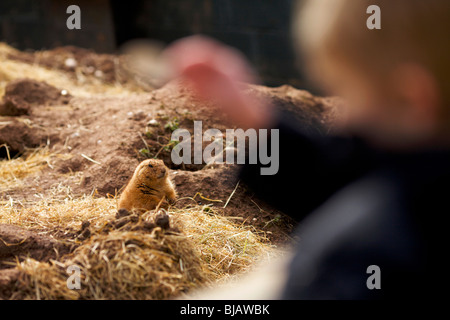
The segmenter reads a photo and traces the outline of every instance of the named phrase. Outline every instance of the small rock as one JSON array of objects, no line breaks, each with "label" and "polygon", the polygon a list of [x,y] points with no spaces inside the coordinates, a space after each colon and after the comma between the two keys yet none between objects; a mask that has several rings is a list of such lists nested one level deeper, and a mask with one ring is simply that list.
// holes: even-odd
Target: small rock
[{"label": "small rock", "polygon": [[86,220],[87,221],[83,221],[81,226],[81,230],[85,230],[85,229],[89,228],[90,224],[90,222]]},{"label": "small rock", "polygon": [[89,228],[90,226],[90,222],[88,221],[83,221],[77,239],[82,240],[84,240],[90,237],[91,236],[91,232]]},{"label": "small rock", "polygon": [[131,213],[127,210],[123,208],[121,209],[119,209],[115,216],[117,220],[118,219],[126,216],[129,216]]},{"label": "small rock", "polygon": [[100,70],[96,70],[94,73],[95,76],[99,78],[102,78],[103,76],[103,72]]},{"label": "small rock", "polygon": [[91,236],[91,232],[89,228],[88,228],[84,230],[83,230],[79,236],[78,235],[78,239],[83,240],[89,238]]},{"label": "small rock", "polygon": [[163,229],[169,229],[170,227],[170,221],[169,217],[166,213],[162,212],[157,213],[154,218],[155,224]]},{"label": "small rock", "polygon": [[67,58],[64,63],[65,66],[69,68],[75,68],[77,65],[77,61],[73,58]]},{"label": "small rock", "polygon": [[145,117],[145,112],[141,110],[138,111],[132,116],[133,120],[139,121],[140,120],[144,119]]},{"label": "small rock", "polygon": [[150,119],[152,120],[148,121],[147,125],[154,126],[158,126],[159,124],[159,122],[155,119]]}]

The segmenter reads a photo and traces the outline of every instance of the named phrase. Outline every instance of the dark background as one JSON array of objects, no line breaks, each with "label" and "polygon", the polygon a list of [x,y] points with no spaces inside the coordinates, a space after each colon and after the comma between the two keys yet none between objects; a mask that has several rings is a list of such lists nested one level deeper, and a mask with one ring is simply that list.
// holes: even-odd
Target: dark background
[{"label": "dark background", "polygon": [[[168,43],[185,36],[199,33],[209,35],[241,50],[253,64],[267,86],[275,86],[287,83],[300,88],[307,87],[297,67],[291,37],[290,22],[294,0],[111,0],[78,0],[74,1],[60,0],[0,0],[0,40],[22,50],[31,49],[35,50],[51,48],[64,45],[73,45],[92,49],[98,52],[114,53],[125,41],[136,38],[149,38]],[[69,16],[65,11],[70,4],[77,4],[81,10],[81,30],[67,30],[66,21]]]}]

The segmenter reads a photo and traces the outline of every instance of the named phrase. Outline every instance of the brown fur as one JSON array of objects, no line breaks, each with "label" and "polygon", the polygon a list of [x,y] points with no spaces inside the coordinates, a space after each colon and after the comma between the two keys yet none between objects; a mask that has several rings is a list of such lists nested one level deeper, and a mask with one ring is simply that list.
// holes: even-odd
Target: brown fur
[{"label": "brown fur", "polygon": [[164,164],[162,160],[154,159],[148,159],[141,162],[135,170],[134,174],[121,195],[119,202],[118,208],[121,209],[144,211],[155,209],[164,197],[161,207],[167,207],[168,203],[174,204],[177,196],[172,182],[169,177],[169,170]]}]

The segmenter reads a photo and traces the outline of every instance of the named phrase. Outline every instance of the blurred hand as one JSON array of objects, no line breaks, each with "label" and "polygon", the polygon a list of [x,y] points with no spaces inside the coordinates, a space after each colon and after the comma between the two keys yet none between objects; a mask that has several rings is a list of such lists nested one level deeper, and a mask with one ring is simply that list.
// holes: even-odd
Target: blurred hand
[{"label": "blurred hand", "polygon": [[269,103],[262,102],[245,94],[240,87],[240,83],[256,83],[257,79],[243,55],[235,49],[203,36],[192,36],[177,41],[168,48],[164,54],[175,75],[183,78],[191,84],[194,91],[201,99],[212,100],[243,128],[268,128],[273,120],[273,110]]}]

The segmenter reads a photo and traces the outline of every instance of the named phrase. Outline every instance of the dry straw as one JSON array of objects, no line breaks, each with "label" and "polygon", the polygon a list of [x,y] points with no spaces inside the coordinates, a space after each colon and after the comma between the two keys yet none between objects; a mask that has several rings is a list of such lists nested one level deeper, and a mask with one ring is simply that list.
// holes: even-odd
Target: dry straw
[{"label": "dry straw", "polygon": [[[133,229],[122,227],[105,233],[105,225],[114,220],[117,199],[96,198],[85,196],[81,198],[61,200],[42,200],[33,205],[23,207],[7,204],[3,205],[0,210],[0,223],[6,222],[49,234],[58,234],[61,239],[72,242],[78,246],[75,251],[57,261],[41,262],[28,258],[16,265],[22,274],[12,299],[167,299],[181,296],[193,289],[212,285],[218,281],[224,281],[231,276],[249,271],[256,262],[263,258],[272,257],[278,254],[263,236],[250,227],[234,223],[228,218],[217,215],[210,207],[195,206],[180,209],[172,208],[168,211],[172,225],[176,230],[165,231],[158,227],[148,231],[137,228]],[[67,288],[67,268],[71,265],[78,265],[81,271],[81,290],[71,290]],[[91,222],[92,236],[83,242],[72,235],[79,229],[83,221]],[[136,226],[152,220],[154,212],[148,212],[141,216]]]},{"label": "dry straw", "polygon": [[23,179],[28,176],[38,173],[45,167],[52,167],[53,162],[59,159],[65,159],[69,158],[69,155],[63,155],[56,152],[50,152],[47,146],[41,148],[31,149],[26,149],[23,155],[20,157],[11,158],[8,146],[3,143],[0,148],[5,148],[7,157],[6,159],[0,160],[0,191],[6,191],[13,188],[19,187],[23,185]]},{"label": "dry straw", "polygon": [[[168,234],[159,228],[155,228],[150,234],[136,231],[112,231],[107,234],[96,234],[80,246],[63,262],[44,263],[29,259],[19,264],[19,270],[22,271],[17,298],[34,299],[166,299],[180,294],[198,286],[208,281],[208,273],[193,244],[183,236],[178,234]],[[68,274],[65,270],[72,265],[80,267],[81,286],[80,290],[72,290],[67,287]]]}]

